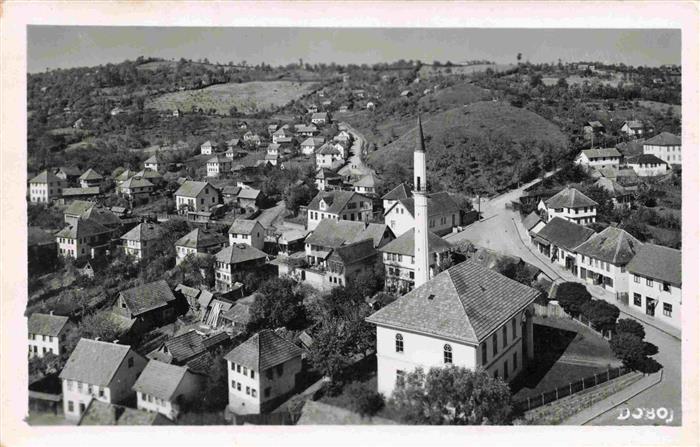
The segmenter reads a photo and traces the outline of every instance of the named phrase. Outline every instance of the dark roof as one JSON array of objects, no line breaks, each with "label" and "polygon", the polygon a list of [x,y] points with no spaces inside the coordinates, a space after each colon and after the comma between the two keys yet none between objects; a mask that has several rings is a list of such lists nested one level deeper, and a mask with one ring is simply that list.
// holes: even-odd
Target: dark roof
[{"label": "dark roof", "polygon": [[589,159],[593,158],[606,157],[621,157],[620,152],[615,148],[600,148],[598,149],[588,149],[582,150],[582,153],[586,155]]},{"label": "dark roof", "polygon": [[54,235],[38,227],[34,227],[30,226],[28,229],[28,246],[34,246],[55,244],[56,242]]},{"label": "dark roof", "polygon": [[220,315],[226,319],[240,324],[245,325],[249,322],[250,318],[250,308],[251,304],[244,302],[238,302],[227,311]]},{"label": "dark roof", "polygon": [[121,239],[125,240],[142,241],[147,241],[159,239],[162,237],[163,230],[160,226],[154,223],[140,223],[122,236],[121,235]]},{"label": "dark roof", "polygon": [[159,160],[157,154],[156,155],[152,155],[152,156],[145,160],[144,164],[148,163],[149,164],[155,164],[159,163]]},{"label": "dark roof", "polygon": [[219,233],[198,228],[196,228],[175,242],[174,246],[179,246],[198,249],[219,245],[227,241],[227,238],[223,235]]},{"label": "dark roof", "polygon": [[644,140],[644,145],[669,146],[680,146],[682,141],[680,136],[667,132],[661,132],[661,133],[645,141]]},{"label": "dark roof", "polygon": [[342,212],[349,201],[353,199],[357,195],[370,200],[369,198],[360,194],[350,191],[321,191],[311,201],[308,206],[308,210],[321,211],[319,205],[322,199],[324,200],[327,205],[327,209],[322,211],[334,214],[338,214]]},{"label": "dark roof", "polygon": [[345,265],[351,265],[376,255],[377,252],[374,247],[372,239],[367,239],[338,247],[334,250],[330,257],[332,259],[340,260]]},{"label": "dark roof", "polygon": [[379,178],[373,173],[370,173],[360,178],[360,179],[353,183],[354,186],[363,187],[376,187],[379,182]]},{"label": "dark roof", "polygon": [[[132,177],[120,184],[119,188],[133,188],[154,187],[153,183],[144,178],[140,177]],[[99,193],[99,187],[98,190]]]},{"label": "dark roof", "polygon": [[642,243],[625,231],[619,228],[610,226],[575,248],[576,252],[590,257],[617,265],[625,265],[631,260],[642,245]]},{"label": "dark roof", "polygon": [[229,234],[251,234],[255,226],[258,225],[263,226],[259,222],[255,220],[245,219],[236,219],[231,226],[228,231]]},{"label": "dark roof", "polygon": [[532,211],[523,221],[523,225],[528,232],[540,222],[542,222],[542,220],[539,215],[536,211]]},{"label": "dark roof", "polygon": [[165,280],[159,280],[147,284],[120,291],[120,295],[124,300],[128,308],[134,316],[168,305],[171,301],[175,300],[175,296]]},{"label": "dark roof", "polygon": [[72,201],[69,206],[64,210],[64,215],[72,215],[81,216],[87,213],[97,205],[93,202],[80,200]]},{"label": "dark roof", "polygon": [[98,173],[91,168],[90,168],[82,174],[79,178],[81,180],[99,180],[103,179],[103,176]]},{"label": "dark roof", "polygon": [[533,302],[538,295],[536,290],[508,278],[475,262],[467,260],[437,275],[431,280],[371,315],[366,321],[374,324],[419,332],[464,343],[477,344],[506,323],[518,312]]},{"label": "dark roof", "polygon": [[187,180],[183,183],[174,194],[176,196],[192,197],[196,197],[204,190],[207,185],[212,188],[214,187],[208,182],[204,181],[205,182]]},{"label": "dark roof", "polygon": [[30,180],[29,183],[48,183],[49,181],[54,182],[61,182],[63,181],[51,172],[45,170]]},{"label": "dark roof", "polygon": [[186,374],[188,374],[187,368],[166,363],[155,360],[150,360],[132,387],[134,391],[143,393],[169,401],[173,399],[176,392]]},{"label": "dark roof", "polygon": [[241,188],[241,189],[238,193],[238,198],[243,199],[249,199],[253,200],[258,198],[258,197],[261,193],[261,191],[253,188]]},{"label": "dark roof", "polygon": [[81,426],[126,425],[175,425],[172,421],[162,414],[158,412],[151,412],[103,402],[93,398],[88,405],[77,424]]},{"label": "dark roof", "polygon": [[71,167],[66,166],[62,166],[56,169],[56,173],[62,172],[67,175],[70,176],[80,176],[80,170],[76,167],[75,166]]},{"label": "dark roof", "polygon": [[223,188],[222,193],[222,194],[227,195],[238,195],[242,188],[238,186],[232,185],[228,185]]},{"label": "dark roof", "polygon": [[[439,192],[428,195],[428,212],[429,216],[433,216],[445,213],[459,211],[459,207],[447,192]],[[412,197],[406,199],[398,200],[407,210],[414,217],[414,200]]]},{"label": "dark roof", "polygon": [[557,246],[571,251],[594,235],[595,231],[589,228],[567,220],[560,217],[553,217],[537,234],[539,237]]},{"label": "dark roof", "polygon": [[28,333],[33,334],[52,336],[58,336],[61,331],[66,325],[68,322],[68,317],[64,316],[53,315],[40,313],[33,313],[28,320]]},{"label": "dark roof", "polygon": [[545,201],[546,206],[549,208],[575,208],[597,206],[597,202],[591,199],[577,189],[571,187],[567,187]]},{"label": "dark roof", "polygon": [[[415,228],[411,228],[394,240],[386,244],[384,247],[380,248],[380,251],[390,253],[394,253],[409,256],[414,256],[415,244]],[[428,235],[429,253],[437,252],[439,253],[451,249],[452,247],[450,243],[429,231]]]},{"label": "dark roof", "polygon": [[680,287],[682,283],[682,251],[653,244],[648,243],[642,245],[627,266],[627,270],[631,273],[667,282]]},{"label": "dark roof", "polygon": [[252,246],[245,244],[238,243],[224,248],[215,255],[217,261],[229,264],[235,264],[254,260],[267,258],[267,254]]},{"label": "dark roof", "polygon": [[366,239],[372,239],[376,248],[380,244],[385,232],[388,228],[386,224],[371,223],[367,223],[355,221],[323,219],[308,237],[305,242],[311,244],[325,247],[334,248],[342,246],[343,244],[357,242]]},{"label": "dark roof", "polygon": [[[99,386],[108,386],[124,359],[130,351],[130,346],[113,343],[82,338],[75,347],[59,376],[61,379],[76,380],[81,382]],[[138,355],[135,351],[131,353]]]},{"label": "dark roof", "polygon": [[163,343],[176,362],[184,362],[191,358],[200,354],[206,350],[223,342],[229,339],[228,335],[224,331],[207,337],[194,330],[193,330],[171,338]]},{"label": "dark roof", "polygon": [[332,179],[341,178],[341,176],[335,172],[329,169],[325,168],[319,168],[316,173],[315,179]]},{"label": "dark roof", "polygon": [[75,222],[67,226],[56,234],[57,237],[72,238],[71,239],[88,237],[111,232],[111,230],[92,219],[80,219]]},{"label": "dark roof", "polygon": [[627,158],[627,164],[665,164],[667,163],[656,156],[652,154],[641,154]]},{"label": "dark roof", "polygon": [[297,357],[301,356],[302,352],[300,348],[276,334],[271,330],[267,329],[257,333],[228,353],[225,357],[226,360],[237,363],[259,372],[263,371]]},{"label": "dark roof", "polygon": [[397,200],[408,199],[411,195],[410,190],[405,183],[401,183],[382,197],[382,200]]}]

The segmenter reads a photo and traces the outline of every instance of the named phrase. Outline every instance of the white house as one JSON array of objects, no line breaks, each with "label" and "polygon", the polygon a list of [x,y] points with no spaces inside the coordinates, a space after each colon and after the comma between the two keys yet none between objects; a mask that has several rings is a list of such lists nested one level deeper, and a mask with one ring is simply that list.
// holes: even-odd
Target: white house
[{"label": "white house", "polygon": [[608,167],[616,169],[620,166],[622,156],[616,148],[603,148],[599,149],[586,149],[581,151],[575,159],[573,163],[592,168],[603,168]]},{"label": "white house", "polygon": [[327,112],[320,112],[316,113],[313,113],[311,117],[311,121],[313,124],[322,125],[326,124],[330,121],[329,116]]},{"label": "white house", "polygon": [[149,259],[155,252],[155,243],[163,237],[163,231],[161,227],[154,223],[140,223],[122,236],[121,238],[125,254],[136,260]]},{"label": "white house", "polygon": [[625,121],[623,125],[620,130],[621,132],[626,134],[631,137],[643,137],[645,133],[645,128],[644,124],[640,121],[636,120],[632,120],[630,121]]},{"label": "white house", "polygon": [[334,190],[335,191],[320,191],[308,205],[307,218],[307,230],[314,230],[319,223],[323,219],[345,220],[367,222],[371,221],[373,206],[370,198],[355,192]]},{"label": "white house", "polygon": [[[440,236],[450,232],[455,227],[461,225],[461,218],[459,206],[451,197],[447,192],[439,192],[427,195],[429,228],[428,230]],[[415,199],[411,196],[410,198],[397,200],[392,206],[385,210],[384,219],[385,223],[390,227],[395,234],[400,235],[415,227]]]},{"label": "white house", "polygon": [[84,188],[97,187],[101,189],[103,185],[104,177],[91,168],[86,171],[79,177],[79,181],[80,187]]},{"label": "white house", "polygon": [[51,172],[45,170],[29,181],[29,192],[30,202],[35,203],[48,203],[62,196],[62,190],[67,186],[65,181],[61,179]]},{"label": "white house", "polygon": [[176,208],[180,214],[190,211],[200,212],[209,210],[213,206],[219,203],[219,191],[207,182],[186,180],[174,194],[176,203]]},{"label": "white house", "polygon": [[383,205],[383,210],[387,211],[395,204],[400,200],[407,199],[411,197],[411,193],[409,187],[405,183],[401,183],[386,194],[381,198]]},{"label": "white house", "polygon": [[139,197],[149,196],[154,190],[154,184],[143,178],[132,177],[120,183],[116,189],[118,194],[133,199]]},{"label": "white house", "polygon": [[55,235],[58,246],[58,252],[59,256],[68,257],[76,259],[87,257],[93,257],[93,249],[102,248],[109,244],[112,234],[112,230],[101,224],[94,219],[75,219]]},{"label": "white house", "polygon": [[264,265],[268,258],[267,254],[256,248],[250,245],[244,244],[235,244],[226,247],[216,253],[215,268],[215,281],[217,290],[226,292],[232,290],[236,284],[235,272],[248,269],[252,269]]},{"label": "white house", "polygon": [[173,365],[155,360],[150,360],[132,387],[137,396],[136,405],[138,409],[160,413],[172,420],[176,420],[182,408],[183,401],[192,400],[197,397],[201,398],[200,392],[202,385],[203,377],[195,374],[185,367]]},{"label": "white house", "polygon": [[65,418],[72,421],[78,421],[92,398],[106,403],[119,403],[129,400],[133,395],[132,387],[145,367],[147,360],[128,346],[114,343],[87,339],[83,338],[79,341],[58,377],[62,380],[63,406]]},{"label": "white house", "polygon": [[259,250],[264,249],[264,244],[266,231],[259,221],[246,219],[236,219],[228,230],[230,245],[239,244],[244,244],[252,246]]},{"label": "white house", "polygon": [[642,315],[655,318],[681,330],[682,278],[682,255],[681,251],[653,244],[644,244],[637,252],[627,266],[629,294],[629,309]]},{"label": "white house", "polygon": [[334,145],[327,142],[318,149],[316,153],[316,164],[317,168],[325,168],[333,170],[339,169],[344,163],[344,158],[341,151]]},{"label": "white house", "polygon": [[292,343],[275,334],[272,330],[266,329],[256,334],[235,348],[225,356],[228,367],[228,380],[229,402],[228,407],[234,414],[255,414],[264,413],[273,409],[287,396],[295,390],[297,376],[301,371],[301,358],[302,350]]},{"label": "white house", "polygon": [[147,159],[144,163],[144,169],[155,171],[157,171],[162,167],[162,163],[161,163],[157,154],[155,154]]},{"label": "white house", "polygon": [[542,254],[546,255],[550,261],[571,272],[577,276],[579,275],[576,250],[578,246],[586,241],[595,234],[595,231],[589,228],[559,217],[554,217],[548,222],[533,236],[532,240]]},{"label": "white house", "polygon": [[668,172],[668,164],[654,154],[644,154],[634,156],[627,159],[627,165],[632,168],[639,177],[650,177],[663,175]]},{"label": "white house", "polygon": [[283,128],[285,127],[279,129],[272,134],[272,141],[274,144],[278,144],[282,141],[288,141],[288,140],[293,138],[294,136],[293,132],[287,128]]},{"label": "white house", "polygon": [[375,195],[380,182],[377,176],[372,172],[359,178],[357,181],[353,182],[353,187],[354,191],[360,193],[368,195]]},{"label": "white house", "polygon": [[34,313],[28,318],[28,335],[29,357],[37,357],[42,358],[47,354],[59,355],[65,352],[65,347],[61,345],[65,340],[66,333],[69,326],[69,317],[54,315],[52,311],[50,314]]},{"label": "white house", "polygon": [[597,209],[598,204],[577,189],[571,187],[567,187],[547,200],[540,200],[538,206],[538,210],[543,212],[547,222],[555,217],[560,217],[573,222],[581,224],[591,223],[596,221]]},{"label": "white house", "polygon": [[213,231],[208,231],[200,228],[196,228],[175,242],[176,260],[176,264],[180,264],[189,254],[195,256],[214,253],[225,247],[228,239],[223,235]]},{"label": "white house", "polygon": [[301,143],[300,147],[302,155],[313,155],[319,147],[320,148],[324,143],[326,138],[320,137],[309,137]]},{"label": "white house", "polygon": [[203,155],[212,155],[213,152],[217,150],[218,146],[219,145],[215,142],[207,141],[201,145],[200,148],[200,153]]},{"label": "white house", "polygon": [[681,137],[667,132],[663,132],[647,140],[643,144],[643,153],[653,155],[670,165],[682,165]]},{"label": "white house", "polygon": [[342,184],[342,177],[338,174],[330,169],[324,168],[319,168],[316,173],[315,178],[315,182],[316,186],[319,191],[325,191],[331,189],[339,189]]},{"label": "white house", "polygon": [[218,177],[226,174],[231,172],[233,162],[229,157],[217,155],[207,161],[207,177]]}]

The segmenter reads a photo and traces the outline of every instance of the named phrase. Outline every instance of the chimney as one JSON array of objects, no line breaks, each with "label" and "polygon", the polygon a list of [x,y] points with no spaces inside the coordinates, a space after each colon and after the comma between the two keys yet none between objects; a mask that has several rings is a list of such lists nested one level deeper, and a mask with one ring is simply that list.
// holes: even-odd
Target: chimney
[{"label": "chimney", "polygon": [[54,313],[53,309],[52,311],[51,309],[49,312],[49,315],[53,315]]}]

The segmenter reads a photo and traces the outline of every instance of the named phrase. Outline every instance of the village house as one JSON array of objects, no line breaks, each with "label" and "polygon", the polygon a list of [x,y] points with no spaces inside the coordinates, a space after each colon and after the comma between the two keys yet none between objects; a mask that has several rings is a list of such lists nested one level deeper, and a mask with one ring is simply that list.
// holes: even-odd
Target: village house
[{"label": "village house", "polygon": [[342,186],[342,176],[331,170],[327,168],[320,168],[316,170],[315,181],[316,188],[320,191],[324,191],[334,189],[340,189]]},{"label": "village house", "polygon": [[228,231],[229,237],[229,245],[241,244],[246,244],[263,251],[265,239],[265,228],[261,225],[259,221],[239,218],[234,221]]},{"label": "village house", "polygon": [[63,193],[61,198],[56,201],[57,203],[62,204],[68,204],[74,201],[79,200],[96,200],[100,193],[100,188],[98,187],[83,188],[79,187],[67,187],[63,189]]},{"label": "village house", "polygon": [[242,208],[258,209],[259,200],[261,199],[261,191],[257,189],[251,188],[241,188],[237,195],[235,200],[237,205]]},{"label": "village house", "polygon": [[231,159],[225,156],[217,155],[207,161],[207,177],[218,177],[223,176],[231,172],[232,166],[233,163]]},{"label": "village house", "polygon": [[631,137],[636,138],[643,137],[647,130],[645,125],[641,121],[637,120],[633,120],[629,121],[625,121],[623,125],[620,130],[623,133]]},{"label": "village house", "polygon": [[140,223],[123,235],[121,238],[125,254],[131,257],[136,261],[150,258],[155,254],[157,249],[156,242],[163,238],[163,230],[158,224],[148,222],[146,223]]},{"label": "village house", "polygon": [[98,426],[102,427],[110,425],[115,426],[153,426],[174,425],[174,422],[157,412],[150,412],[129,407],[122,405],[109,404],[92,398],[77,424],[79,426]]},{"label": "village house", "polygon": [[132,200],[136,198],[149,196],[154,191],[154,185],[147,179],[133,177],[119,184],[116,189],[117,190],[117,194],[123,196]]},{"label": "village house", "polygon": [[127,168],[127,169],[123,170],[120,174],[115,177],[115,183],[118,187],[122,183],[133,177],[136,173],[136,172],[132,170]]},{"label": "village house", "polygon": [[62,191],[66,186],[66,181],[58,177],[47,170],[45,170],[29,181],[29,192],[30,202],[35,203],[49,203],[62,196]]},{"label": "village house", "polygon": [[296,135],[300,137],[309,137],[309,138],[313,137],[319,133],[318,129],[314,124],[309,125],[305,124],[297,124],[294,126]]},{"label": "village house", "polygon": [[326,112],[319,112],[317,113],[313,113],[311,117],[311,121],[313,124],[320,125],[324,125],[330,122],[330,118],[328,113]]},{"label": "village house", "polygon": [[113,233],[112,230],[92,219],[79,219],[70,223],[64,228],[56,234],[56,241],[58,245],[58,252],[59,256],[68,257],[76,259],[87,257],[91,258],[97,256],[98,252],[106,250],[109,245]]},{"label": "village house", "polygon": [[571,187],[566,187],[547,200],[541,199],[537,208],[542,213],[544,218],[547,222],[556,217],[560,217],[578,224],[584,224],[596,222],[597,208],[597,203],[575,188]]},{"label": "village house", "polygon": [[201,145],[200,148],[200,153],[203,155],[212,155],[218,148],[218,144],[215,142],[207,141]]},{"label": "village house", "polygon": [[[205,334],[193,329],[181,334],[169,338],[163,342],[155,349],[147,354],[147,358],[151,360],[156,360],[167,364],[171,364],[181,366],[185,366],[194,372],[208,372],[200,370],[201,358],[205,353],[213,350],[229,340],[228,335],[224,332],[220,332]],[[213,295],[203,290],[199,301],[205,309],[213,299]]]},{"label": "village house", "polygon": [[228,151],[235,151],[239,149],[243,148],[243,144],[239,138],[232,138],[226,142],[227,147]]},{"label": "village house", "polygon": [[539,292],[472,261],[467,260],[437,275],[432,279],[374,313],[366,321],[376,325],[377,367],[377,391],[389,397],[397,385],[401,386],[405,375],[418,367],[428,368],[454,365],[471,369],[482,368],[490,374],[508,381],[517,376],[534,356],[533,344],[532,305]]},{"label": "village house", "polygon": [[405,183],[401,183],[386,194],[382,197],[383,209],[388,210],[399,201],[410,198],[412,196],[409,187]]},{"label": "village house", "polygon": [[115,236],[119,236],[119,232],[122,223],[120,218],[113,212],[109,209],[98,206],[95,202],[76,200],[69,205],[64,211],[64,221],[68,224],[74,224],[81,219],[94,221],[106,227],[114,232]]},{"label": "village house", "polygon": [[632,187],[626,187],[607,177],[600,177],[595,183],[595,185],[607,191],[610,195],[613,206],[618,209],[630,209],[634,195],[633,193],[637,190],[636,186]]},{"label": "village house", "polygon": [[188,401],[192,401],[199,396],[203,383],[204,377],[193,373],[185,367],[173,365],[155,360],[150,360],[133,386],[137,396],[137,409],[160,413],[172,420],[176,420],[182,408],[182,404]]},{"label": "village house", "polygon": [[196,256],[200,255],[213,254],[226,246],[227,238],[223,235],[219,233],[199,228],[195,228],[187,234],[175,242],[176,260],[177,266],[189,255]]},{"label": "village house", "polygon": [[176,209],[181,215],[191,211],[199,212],[208,210],[213,206],[219,203],[219,191],[207,182],[186,180],[174,194]]},{"label": "village house", "polygon": [[603,148],[599,149],[586,149],[581,151],[574,160],[574,163],[590,168],[600,168],[609,167],[617,169],[621,163],[622,156],[616,148]]},{"label": "village house", "polygon": [[346,130],[342,130],[335,136],[334,136],[333,140],[336,141],[347,144],[351,143],[353,139],[352,135]]},{"label": "village house", "polygon": [[159,158],[157,154],[155,154],[144,161],[144,169],[149,170],[155,171],[159,171],[159,169],[163,167],[163,165]]},{"label": "village house", "polygon": [[627,295],[629,288],[627,273],[627,265],[641,247],[642,243],[625,231],[619,228],[611,226],[592,236],[585,242],[575,248],[579,270],[579,276],[589,284],[597,285],[615,294],[619,297]]},{"label": "village house", "polygon": [[393,233],[385,224],[325,219],[320,222],[313,232],[309,233],[305,240],[305,253],[307,262],[311,265],[319,265],[323,267],[327,267],[326,261],[332,252],[339,247],[371,239],[373,248],[378,249],[396,238]]},{"label": "village house", "polygon": [[232,290],[236,282],[233,274],[238,271],[250,269],[264,265],[268,258],[267,254],[256,248],[251,245],[241,243],[228,246],[224,248],[216,254],[215,268],[216,284],[216,290],[225,292]]},{"label": "village house", "polygon": [[283,128],[285,127],[279,129],[272,134],[272,143],[279,144],[281,140],[287,142],[291,141],[294,136],[293,132],[287,128]]},{"label": "village house", "polygon": [[172,116],[175,117],[180,117],[182,113],[180,110],[181,109],[174,109],[172,112]]},{"label": "village house", "polygon": [[336,146],[326,143],[316,151],[316,168],[324,168],[334,170],[338,170],[344,163],[344,159],[340,150]]},{"label": "village house", "polygon": [[[447,192],[439,192],[427,195],[429,226],[428,230],[440,236],[451,232],[453,228],[461,225],[461,212],[459,206],[451,197]],[[392,230],[397,235],[401,235],[415,226],[415,209],[414,197],[404,199],[400,199],[385,211],[384,218],[385,222]]]},{"label": "village house", "polygon": [[163,183],[163,176],[157,171],[144,169],[136,173],[133,177],[137,179],[142,179],[146,180],[150,182],[154,185],[154,189]]},{"label": "village house", "polygon": [[128,346],[114,343],[82,338],[78,343],[69,358],[59,376],[62,381],[63,407],[64,415],[67,420],[77,422],[85,411],[88,404],[94,399],[110,404],[128,401],[133,395],[132,387],[140,374],[146,366],[147,360]]},{"label": "village house", "polygon": [[663,132],[643,142],[643,153],[653,155],[670,165],[682,165],[681,137],[667,132]]},{"label": "village house", "polygon": [[629,294],[629,309],[642,315],[648,316],[668,324],[680,330],[681,326],[682,280],[682,251],[649,243],[646,243],[640,247],[627,266]]},{"label": "village house", "polygon": [[104,181],[104,177],[91,168],[82,174],[79,178],[79,183],[82,188],[98,187],[101,191]]},{"label": "village house", "polygon": [[646,153],[630,157],[627,159],[626,164],[640,177],[650,177],[664,175],[668,172],[668,164],[655,155]]},{"label": "village house", "polygon": [[323,145],[325,141],[325,137],[309,137],[301,143],[300,147],[302,155],[313,155],[316,151],[319,148]]},{"label": "village house", "polygon": [[316,228],[320,221],[324,219],[344,220],[368,222],[372,219],[372,202],[370,198],[355,192],[347,191],[322,191],[317,194],[308,205],[307,218],[307,229],[312,230]]},{"label": "village house", "polygon": [[603,134],[605,132],[605,128],[600,121],[588,121],[583,128],[584,134],[590,137],[590,136]]},{"label": "village house", "polygon": [[272,134],[279,128],[278,124],[269,124],[267,127],[268,137],[272,138]]},{"label": "village house", "polygon": [[553,262],[577,276],[579,276],[576,249],[578,246],[586,241],[595,234],[594,230],[559,217],[554,217],[541,228],[533,238],[533,242],[541,253],[545,255]]},{"label": "village house", "polygon": [[262,140],[260,136],[256,134],[255,134],[251,131],[249,131],[244,134],[243,138],[244,142],[257,146],[261,144]]},{"label": "village house", "polygon": [[[403,294],[413,290],[415,283],[415,228],[405,232],[397,238],[380,248],[385,271],[385,289]],[[430,278],[434,277],[438,269],[447,263],[450,258],[451,244],[434,233],[429,231],[428,236]]]},{"label": "village house", "polygon": [[256,414],[268,412],[280,404],[282,400],[295,390],[298,375],[301,371],[302,365],[301,358],[302,352],[300,348],[276,334],[271,330],[267,329],[257,333],[224,356],[227,361],[229,398],[228,410],[236,414]]},{"label": "village house", "polygon": [[176,316],[176,298],[165,280],[160,280],[120,291],[113,307],[113,312],[131,321],[131,327],[134,332],[143,332],[173,322]]},{"label": "village house", "polygon": [[522,223],[530,238],[531,242],[533,241],[533,237],[545,226],[545,222],[542,220],[540,215],[536,211],[532,211],[531,213],[524,218]]},{"label": "village house", "polygon": [[226,326],[230,327],[235,335],[245,333],[247,326],[250,321],[250,308],[254,298],[252,295],[248,298],[244,298],[239,300],[229,309],[221,314],[221,318],[227,322]]},{"label": "village house", "polygon": [[374,196],[377,192],[377,188],[380,182],[379,178],[372,172],[359,178],[359,179],[352,183],[354,191],[360,193],[370,196]]},{"label": "village house", "polygon": [[28,341],[29,357],[37,357],[42,358],[49,353],[58,356],[65,353],[65,345],[66,334],[70,326],[68,317],[55,315],[52,312],[48,314],[38,313],[31,314],[28,320]]},{"label": "village house", "polygon": [[63,180],[68,185],[74,185],[78,184],[78,180],[81,174],[81,173],[77,167],[60,167],[55,170],[55,174],[58,178]]}]

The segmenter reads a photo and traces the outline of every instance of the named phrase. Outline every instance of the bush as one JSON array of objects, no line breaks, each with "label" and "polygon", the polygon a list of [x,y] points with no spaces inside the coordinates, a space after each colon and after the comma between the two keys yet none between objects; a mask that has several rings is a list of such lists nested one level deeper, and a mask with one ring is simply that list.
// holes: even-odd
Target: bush
[{"label": "bush", "polygon": [[385,403],[382,395],[376,391],[368,389],[366,385],[360,382],[352,382],[347,388],[347,392],[351,400],[351,405],[353,410],[363,416],[373,416],[383,408]]},{"label": "bush", "polygon": [[626,367],[633,369],[637,369],[645,357],[645,349],[644,342],[638,337],[629,333],[620,333],[614,335],[610,341],[610,347],[617,358],[621,360]]},{"label": "bush", "polygon": [[596,330],[600,331],[604,331],[613,329],[620,312],[618,308],[614,305],[602,300],[591,300],[580,306],[580,313],[588,319]]},{"label": "bush", "polygon": [[622,333],[627,333],[635,335],[641,339],[645,339],[645,331],[644,327],[640,323],[635,320],[631,319],[620,319],[617,323],[615,328],[615,332],[619,334]]},{"label": "bush", "polygon": [[585,286],[579,283],[571,282],[566,282],[558,285],[556,292],[556,298],[565,312],[573,317],[577,317],[581,312],[581,306],[590,301],[591,300],[591,296]]}]

